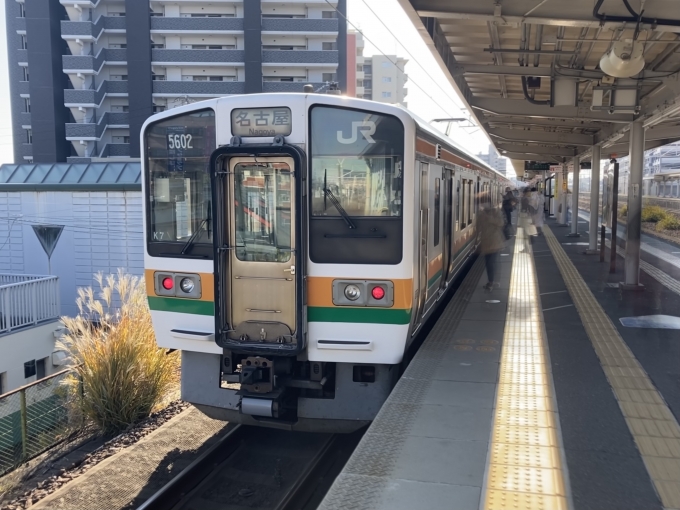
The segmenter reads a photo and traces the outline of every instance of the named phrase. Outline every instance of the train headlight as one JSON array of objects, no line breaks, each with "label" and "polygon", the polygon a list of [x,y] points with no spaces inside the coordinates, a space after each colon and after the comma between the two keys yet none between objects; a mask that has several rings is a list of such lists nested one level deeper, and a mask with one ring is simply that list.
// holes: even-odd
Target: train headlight
[{"label": "train headlight", "polygon": [[348,300],[355,301],[361,296],[361,292],[358,286],[356,285],[350,284],[345,287],[344,292],[345,296]]},{"label": "train headlight", "polygon": [[193,280],[189,278],[183,278],[180,282],[180,287],[182,291],[186,293],[190,293],[194,290],[195,286],[195,284]]}]

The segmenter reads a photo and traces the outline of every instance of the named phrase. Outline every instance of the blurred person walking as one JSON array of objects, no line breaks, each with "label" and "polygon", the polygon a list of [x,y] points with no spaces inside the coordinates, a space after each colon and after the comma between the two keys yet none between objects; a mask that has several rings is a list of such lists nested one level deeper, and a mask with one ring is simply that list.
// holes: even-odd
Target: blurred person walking
[{"label": "blurred person walking", "polygon": [[485,257],[486,268],[488,279],[488,283],[483,287],[487,290],[492,290],[494,285],[498,286],[496,279],[496,265],[499,251],[504,247],[505,242],[503,234],[504,220],[499,209],[493,206],[488,192],[484,192],[479,195],[479,202],[482,206],[477,216],[476,227],[479,237],[479,253]]},{"label": "blurred person walking", "polygon": [[506,187],[505,193],[503,196],[502,205],[502,209],[505,216],[504,234],[507,240],[512,236],[512,212],[514,211],[517,201],[510,187]]},{"label": "blurred person walking", "polygon": [[531,215],[534,227],[535,227],[538,235],[542,235],[542,229],[544,222],[544,208],[545,200],[543,193],[539,192],[535,187],[531,189],[531,197],[529,203],[531,210],[532,208]]}]

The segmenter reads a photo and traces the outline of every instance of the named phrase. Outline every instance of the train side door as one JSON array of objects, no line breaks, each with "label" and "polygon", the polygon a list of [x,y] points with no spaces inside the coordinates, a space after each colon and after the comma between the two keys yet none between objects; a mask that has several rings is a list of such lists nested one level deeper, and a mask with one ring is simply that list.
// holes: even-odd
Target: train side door
[{"label": "train side door", "polygon": [[229,159],[230,182],[227,206],[229,221],[230,252],[229,303],[230,320],[236,337],[251,341],[284,343],[295,332],[297,307],[296,299],[295,204],[295,166],[293,158],[283,157],[238,158]]},{"label": "train side door", "polygon": [[428,237],[429,215],[429,194],[428,169],[429,165],[426,163],[420,163],[420,214],[418,260],[418,287],[416,317],[416,329],[422,322],[426,298],[427,284],[428,254]]},{"label": "train side door", "polygon": [[442,265],[443,271],[441,288],[444,289],[453,271],[452,243],[453,237],[453,230],[452,226],[453,220],[453,171],[449,169],[444,169],[442,185],[442,194],[444,202],[442,214],[443,214]]},{"label": "train side door", "polygon": [[442,204],[442,169],[438,166],[430,165],[427,178],[428,186],[428,196],[426,197],[430,213],[430,218],[428,226],[430,230],[427,237],[428,249],[428,254],[426,284],[426,297],[425,314],[435,302],[439,296],[440,283],[442,279],[443,270],[442,249]]}]

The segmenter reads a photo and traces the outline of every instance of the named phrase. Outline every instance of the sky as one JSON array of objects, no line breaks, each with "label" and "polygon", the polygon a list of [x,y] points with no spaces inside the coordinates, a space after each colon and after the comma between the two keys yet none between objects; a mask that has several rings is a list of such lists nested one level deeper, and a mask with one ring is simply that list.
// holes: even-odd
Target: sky
[{"label": "sky", "polygon": [[[366,47],[364,53],[367,57],[376,54],[395,55],[409,59],[405,69],[410,79],[407,83],[408,93],[406,100],[410,110],[427,121],[437,118],[470,117],[466,110],[461,110],[462,103],[417,31],[399,4],[396,0],[348,0],[348,19],[354,26],[364,34]],[[15,0],[0,0],[2,7],[0,11],[0,163],[11,163],[13,160],[10,104],[7,65],[7,43],[5,17],[5,2]],[[469,148],[475,153],[488,152],[489,141],[481,130],[475,127],[452,126],[451,137],[464,146]],[[441,123],[438,127],[443,130],[446,126]],[[389,31],[399,36],[398,41]],[[465,126],[470,123],[460,123]]]}]

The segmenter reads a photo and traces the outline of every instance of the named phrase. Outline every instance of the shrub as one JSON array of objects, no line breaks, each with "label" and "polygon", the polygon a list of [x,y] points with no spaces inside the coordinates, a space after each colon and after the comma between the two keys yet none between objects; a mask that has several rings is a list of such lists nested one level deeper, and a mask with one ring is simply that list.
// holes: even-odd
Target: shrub
[{"label": "shrub", "polygon": [[627,205],[625,205],[620,209],[619,214],[619,216],[622,217],[626,217],[628,212],[628,208]]},{"label": "shrub", "polygon": [[657,231],[668,230],[680,230],[680,220],[672,214],[668,214],[668,215],[657,223],[656,228]]},{"label": "shrub", "polygon": [[[157,347],[144,287],[140,279],[118,272],[117,276],[110,275],[104,278],[99,273],[96,278],[101,290],[97,299],[92,288],[79,289],[77,303],[80,312],[76,318],[62,318],[69,333],[61,339],[59,347],[70,355],[75,374],[68,382],[74,392],[82,379],[81,395],[79,400],[82,413],[106,434],[116,433],[150,414],[176,384],[179,371],[178,352],[168,354]],[[113,303],[116,293],[121,305],[116,308]]]},{"label": "shrub", "polygon": [[667,217],[668,213],[662,208],[657,206],[650,206],[642,208],[642,222],[653,222],[655,223]]}]

